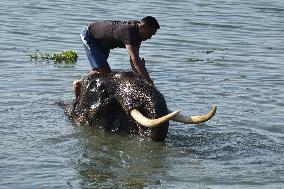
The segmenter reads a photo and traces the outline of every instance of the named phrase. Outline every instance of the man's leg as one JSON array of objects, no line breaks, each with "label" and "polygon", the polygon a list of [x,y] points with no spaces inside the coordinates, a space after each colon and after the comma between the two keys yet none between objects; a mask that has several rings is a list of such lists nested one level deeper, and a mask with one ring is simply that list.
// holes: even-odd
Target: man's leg
[{"label": "man's leg", "polygon": [[[92,69],[89,74],[103,74],[110,73],[111,71],[111,69],[107,61],[109,55],[109,51],[105,52],[101,49],[98,46],[95,41],[92,40],[88,35],[86,31],[86,29],[83,29],[80,36],[88,59]],[[80,80],[75,80],[73,83],[73,89],[75,97],[78,100],[80,96],[81,89],[81,85],[82,81]]]}]

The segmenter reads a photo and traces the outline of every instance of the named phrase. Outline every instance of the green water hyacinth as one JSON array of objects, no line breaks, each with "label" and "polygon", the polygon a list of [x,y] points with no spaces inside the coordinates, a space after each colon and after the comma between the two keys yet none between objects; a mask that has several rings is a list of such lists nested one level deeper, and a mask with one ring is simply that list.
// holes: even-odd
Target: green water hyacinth
[{"label": "green water hyacinth", "polygon": [[71,64],[75,64],[77,62],[78,56],[76,52],[72,50],[65,50],[64,52],[48,53],[43,53],[38,50],[35,50],[37,51],[33,54],[28,55],[30,56],[31,60],[40,61],[44,60],[48,61],[52,60],[56,63],[62,63]]}]

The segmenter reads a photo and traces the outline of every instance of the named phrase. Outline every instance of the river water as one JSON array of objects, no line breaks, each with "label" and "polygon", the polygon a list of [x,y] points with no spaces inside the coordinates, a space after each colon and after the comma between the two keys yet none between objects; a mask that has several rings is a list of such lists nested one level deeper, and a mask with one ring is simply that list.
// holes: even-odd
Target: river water
[{"label": "river water", "polygon": [[[284,188],[284,62],[284,2],[280,0],[263,1],[221,0],[204,1],[192,0],[123,1],[107,0],[102,1],[70,0],[49,1],[45,0],[1,0],[0,5],[0,142],[0,188],[150,188]],[[117,20],[140,19],[148,15],[155,16],[162,27],[153,38],[142,44],[140,55],[145,58],[148,69],[157,87],[164,95],[170,108],[177,109],[182,108],[185,114],[199,114],[206,113],[214,103],[219,107],[215,117],[205,124],[195,125],[187,125],[171,122],[168,138],[164,143],[157,143],[138,136],[122,136],[102,131],[96,128],[79,127],[69,120],[62,110],[56,103],[61,100],[69,100],[73,97],[72,90],[72,82],[88,71],[89,67],[79,36],[81,28],[94,20],[106,19]],[[31,61],[27,55],[38,50],[49,53],[71,49],[78,51],[79,58],[76,64],[55,64],[51,61]],[[128,55],[125,49],[116,49],[111,51],[109,61],[112,68],[130,68]]]}]

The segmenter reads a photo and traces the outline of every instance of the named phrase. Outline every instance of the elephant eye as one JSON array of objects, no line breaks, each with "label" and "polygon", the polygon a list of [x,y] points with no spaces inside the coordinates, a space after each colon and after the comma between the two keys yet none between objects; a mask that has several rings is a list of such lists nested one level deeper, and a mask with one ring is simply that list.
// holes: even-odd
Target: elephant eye
[{"label": "elephant eye", "polygon": [[102,89],[100,95],[104,100],[104,98],[108,98],[109,96],[109,94],[107,90],[103,89],[103,91]]}]

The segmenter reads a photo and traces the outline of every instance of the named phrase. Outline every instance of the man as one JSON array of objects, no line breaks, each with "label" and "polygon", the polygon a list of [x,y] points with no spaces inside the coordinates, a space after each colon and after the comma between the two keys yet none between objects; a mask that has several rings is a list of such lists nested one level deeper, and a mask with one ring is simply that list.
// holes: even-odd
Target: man
[{"label": "man", "polygon": [[[89,61],[92,68],[91,74],[104,74],[112,71],[111,70],[107,60],[109,56],[110,49],[119,48],[126,48],[130,57],[130,62],[133,70],[152,85],[154,85],[145,66],[145,61],[139,57],[139,51],[141,42],[151,38],[157,31],[160,27],[158,22],[155,18],[151,16],[147,16],[140,21],[97,21],[92,23],[83,29],[80,36],[82,41]],[[82,81],[78,80],[73,82],[74,91],[76,98],[79,98],[80,90]]]}]

